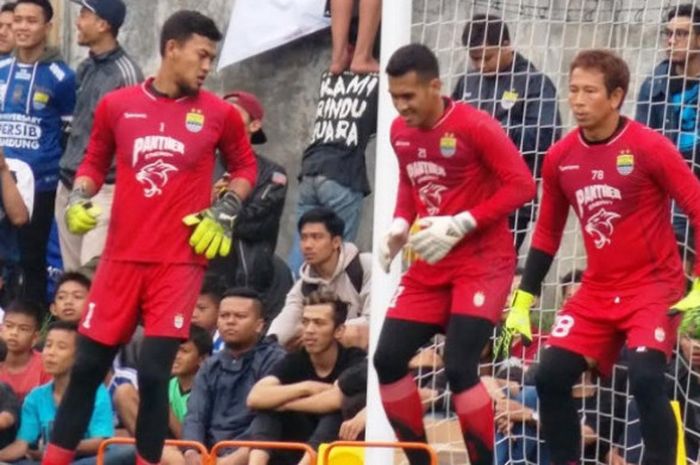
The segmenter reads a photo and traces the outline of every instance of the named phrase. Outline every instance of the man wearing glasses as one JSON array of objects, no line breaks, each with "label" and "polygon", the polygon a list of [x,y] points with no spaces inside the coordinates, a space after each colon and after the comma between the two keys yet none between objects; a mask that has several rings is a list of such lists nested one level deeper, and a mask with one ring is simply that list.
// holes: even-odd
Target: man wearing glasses
[{"label": "man wearing glasses", "polygon": [[[646,78],[640,90],[636,112],[636,119],[668,137],[678,148],[691,167],[696,176],[700,176],[700,124],[698,106],[700,87],[700,9],[691,4],[672,6],[662,30],[664,40],[666,58],[656,66],[652,75]],[[687,216],[674,205],[673,220],[674,228],[678,241],[685,246],[692,246],[692,234],[689,234]]]}]

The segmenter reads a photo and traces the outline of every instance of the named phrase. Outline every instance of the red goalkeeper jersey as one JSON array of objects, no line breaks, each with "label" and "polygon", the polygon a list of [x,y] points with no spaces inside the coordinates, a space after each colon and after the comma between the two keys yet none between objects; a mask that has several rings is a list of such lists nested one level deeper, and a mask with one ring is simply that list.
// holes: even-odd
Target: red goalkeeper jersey
[{"label": "red goalkeeper jersey", "polygon": [[451,215],[469,211],[478,223],[477,229],[456,246],[443,261],[471,259],[480,260],[486,255],[512,257],[514,253],[513,240],[508,228],[507,216],[535,196],[535,186],[531,174],[517,149],[496,121],[487,114],[464,103],[457,103],[445,98],[446,107],[442,118],[429,130],[408,127],[400,117],[394,120],[391,130],[391,142],[398,159],[400,175],[395,215],[412,223],[416,217]]},{"label": "red goalkeeper jersey", "polygon": [[[553,255],[559,247],[570,205],[579,220],[587,254],[587,266],[582,282],[594,290],[605,291],[618,291],[660,282],[681,286],[683,278],[681,263],[671,222],[671,198],[675,199],[690,218],[695,232],[695,244],[700,243],[700,185],[677,150],[665,137],[634,121],[626,121],[623,127],[610,140],[596,144],[586,143],[578,128],[551,147],[545,159],[543,170],[543,195],[532,246]],[[699,271],[696,259],[695,274]]]},{"label": "red goalkeeper jersey", "polygon": [[106,95],[98,105],[85,158],[76,176],[89,176],[100,188],[115,156],[116,160],[116,181],[112,213],[103,257],[114,260],[171,263],[205,263],[205,259],[195,254],[187,242],[193,229],[183,224],[182,217],[210,206],[212,181],[216,149],[220,150],[231,177],[246,178],[253,186],[256,178],[256,162],[241,119],[235,108],[210,92],[201,91],[195,96],[171,99],[154,94],[150,80],[140,85],[121,89]]}]

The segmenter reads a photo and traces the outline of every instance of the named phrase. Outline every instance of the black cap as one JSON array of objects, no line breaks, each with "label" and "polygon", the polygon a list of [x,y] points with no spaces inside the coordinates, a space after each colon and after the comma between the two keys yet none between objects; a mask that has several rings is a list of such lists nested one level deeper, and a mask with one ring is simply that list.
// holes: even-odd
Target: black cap
[{"label": "black cap", "polygon": [[119,30],[123,23],[126,15],[126,7],[122,0],[70,0],[88,9],[107,22],[115,33]]}]

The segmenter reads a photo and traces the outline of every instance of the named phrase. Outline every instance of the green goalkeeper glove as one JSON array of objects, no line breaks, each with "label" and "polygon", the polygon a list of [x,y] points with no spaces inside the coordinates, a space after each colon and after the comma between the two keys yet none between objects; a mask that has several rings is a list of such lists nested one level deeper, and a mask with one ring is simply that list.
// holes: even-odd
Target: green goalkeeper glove
[{"label": "green goalkeeper glove", "polygon": [[510,305],[509,313],[500,335],[494,344],[494,359],[501,357],[505,358],[509,354],[513,338],[517,334],[521,335],[524,345],[529,346],[532,340],[530,317],[530,309],[534,304],[536,297],[530,293],[519,289],[514,292]]},{"label": "green goalkeeper glove", "polygon": [[207,259],[213,259],[217,254],[224,257],[230,253],[232,242],[233,228],[236,217],[241,208],[241,201],[235,193],[227,191],[209,208],[198,213],[186,216],[182,221],[188,226],[196,226],[190,238],[189,243],[197,254],[204,254]]},{"label": "green goalkeeper glove", "polygon": [[[687,315],[689,318],[692,314],[696,314],[700,308],[700,278],[695,278],[691,287],[691,289],[685,297],[671,307],[669,315],[673,316],[679,313],[684,313],[684,321]],[[692,318],[696,318],[699,316],[697,315]]]},{"label": "green goalkeeper glove", "polygon": [[100,207],[92,203],[89,197],[81,187],[77,187],[69,194],[68,205],[64,213],[64,217],[68,230],[72,233],[78,235],[83,235],[94,228],[97,224],[97,219],[101,212]]}]

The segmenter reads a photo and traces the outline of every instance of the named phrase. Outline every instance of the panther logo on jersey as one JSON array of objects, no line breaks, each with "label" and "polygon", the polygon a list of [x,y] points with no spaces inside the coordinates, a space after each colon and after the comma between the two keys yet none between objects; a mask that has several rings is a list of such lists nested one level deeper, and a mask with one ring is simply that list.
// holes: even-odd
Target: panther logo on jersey
[{"label": "panther logo on jersey", "polygon": [[165,163],[161,158],[155,161],[142,167],[136,175],[137,181],[144,185],[144,195],[148,198],[162,194],[162,188],[168,183],[168,173],[178,171],[176,167],[168,163]]},{"label": "panther logo on jersey", "polygon": [[593,237],[596,248],[600,249],[611,242],[611,237],[614,231],[613,220],[620,218],[619,214],[605,210],[606,209],[602,208],[589,218],[584,228],[587,234]]},{"label": "panther logo on jersey", "polygon": [[419,189],[419,196],[421,201],[425,206],[429,215],[433,216],[439,213],[442,200],[442,194],[447,188],[442,185],[432,183],[428,183]]}]

